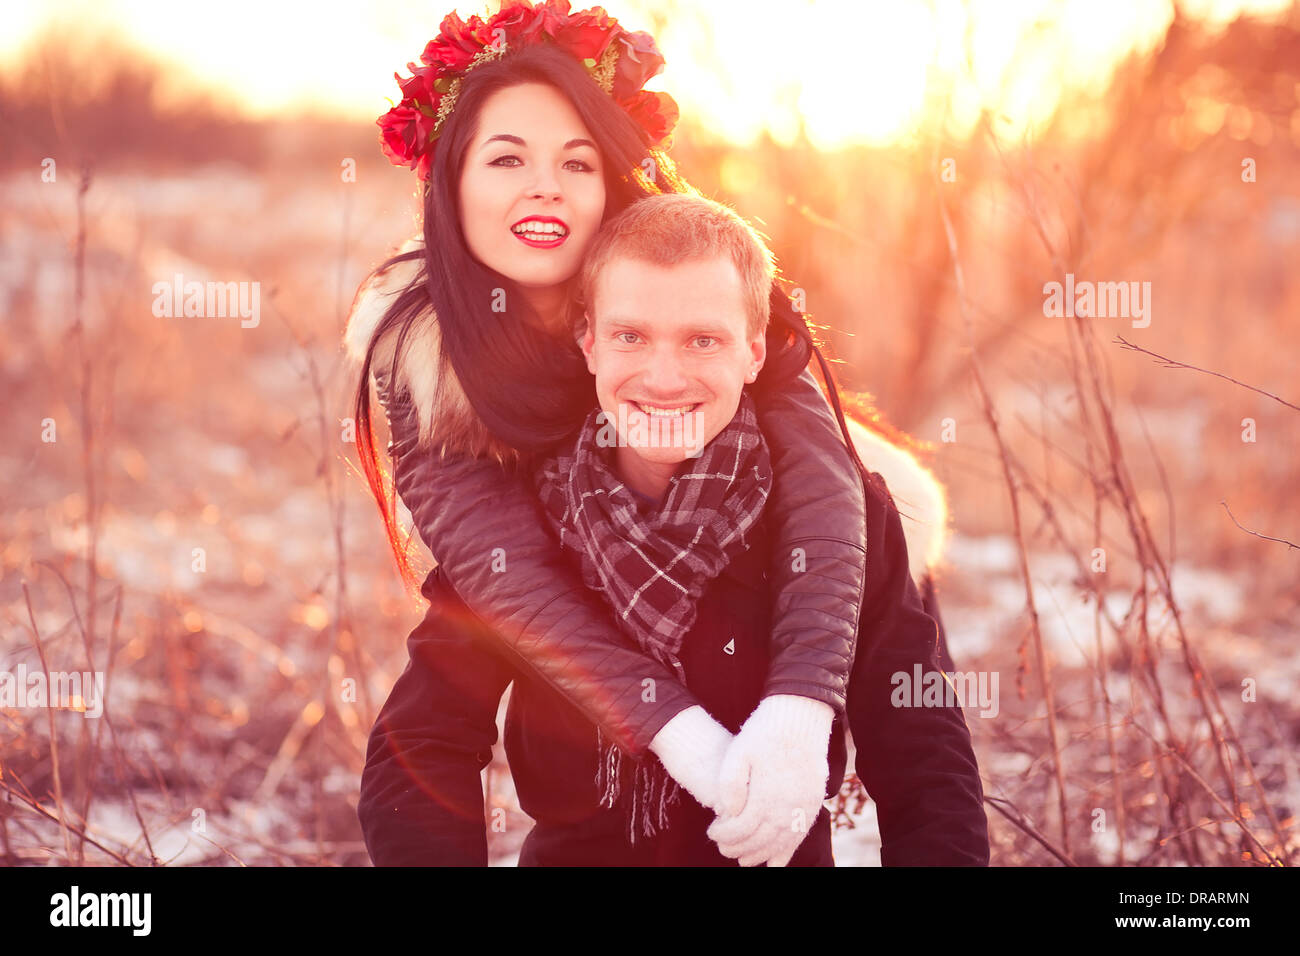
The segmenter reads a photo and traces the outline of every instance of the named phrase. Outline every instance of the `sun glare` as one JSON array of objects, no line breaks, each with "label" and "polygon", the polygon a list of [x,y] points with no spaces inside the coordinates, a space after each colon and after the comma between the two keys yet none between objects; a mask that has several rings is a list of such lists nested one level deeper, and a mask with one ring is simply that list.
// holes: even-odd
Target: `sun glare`
[{"label": "sun glare", "polygon": [[[1075,91],[1100,95],[1116,67],[1126,56],[1151,52],[1173,16],[1173,0],[904,0],[890,3],[855,0],[814,0],[760,6],[746,0],[664,3],[660,0],[606,0],[606,7],[629,27],[656,30],[668,67],[650,86],[673,94],[693,128],[744,146],[764,133],[787,145],[802,135],[819,150],[857,143],[880,145],[909,142],[927,128],[942,127],[958,138],[969,135],[987,110],[999,134],[1018,139],[1051,117],[1062,97]],[[269,116],[304,108],[368,121],[386,109],[398,93],[392,75],[418,56],[446,9],[427,0],[393,0],[363,7],[337,0],[318,0],[310,5],[228,0],[217,6],[175,4],[167,0],[64,0],[6,12],[0,56],[10,69],[21,54],[20,41],[51,21],[69,26],[110,24],[151,53],[192,73],[197,81],[223,91],[250,116]],[[1184,9],[1217,25],[1243,12],[1266,17],[1287,6],[1287,0],[1186,0]],[[1098,111],[1084,109],[1075,118],[1076,133],[1086,134]],[[496,6],[460,4],[463,16]]]}]

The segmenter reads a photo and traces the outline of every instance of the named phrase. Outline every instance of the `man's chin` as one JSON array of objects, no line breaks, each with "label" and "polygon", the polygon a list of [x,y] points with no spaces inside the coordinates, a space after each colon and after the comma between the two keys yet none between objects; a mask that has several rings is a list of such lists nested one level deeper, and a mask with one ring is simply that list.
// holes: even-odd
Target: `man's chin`
[{"label": "man's chin", "polygon": [[642,461],[658,465],[677,465],[688,459],[698,458],[701,448],[682,445],[645,448],[631,447],[630,450]]}]

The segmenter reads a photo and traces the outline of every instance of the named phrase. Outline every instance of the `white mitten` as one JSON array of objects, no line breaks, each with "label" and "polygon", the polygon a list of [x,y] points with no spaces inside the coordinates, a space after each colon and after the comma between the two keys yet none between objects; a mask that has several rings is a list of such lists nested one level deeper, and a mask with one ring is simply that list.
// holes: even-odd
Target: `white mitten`
[{"label": "white mitten", "polygon": [[718,817],[709,828],[708,836],[716,842],[722,855],[738,860],[741,866],[753,866],[765,862],[770,866],[785,866],[806,836],[824,802],[829,770],[827,752],[835,712],[827,703],[796,695],[773,695],[764,698],[736,735],[723,761],[720,775],[721,803]]},{"label": "white mitten", "polygon": [[666,723],[651,741],[649,748],[659,759],[668,773],[702,805],[717,812],[719,798],[719,771],[723,758],[734,739],[733,735],[701,706],[695,705],[681,711]]}]

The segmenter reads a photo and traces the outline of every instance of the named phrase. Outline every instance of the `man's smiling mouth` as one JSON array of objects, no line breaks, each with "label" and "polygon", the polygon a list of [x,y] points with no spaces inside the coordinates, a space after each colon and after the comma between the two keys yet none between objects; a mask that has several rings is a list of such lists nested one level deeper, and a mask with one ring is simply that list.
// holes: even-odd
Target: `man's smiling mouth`
[{"label": "man's smiling mouth", "polygon": [[657,406],[634,401],[630,403],[637,409],[650,417],[663,418],[669,418],[682,417],[698,409],[702,403],[697,403],[672,407]]}]

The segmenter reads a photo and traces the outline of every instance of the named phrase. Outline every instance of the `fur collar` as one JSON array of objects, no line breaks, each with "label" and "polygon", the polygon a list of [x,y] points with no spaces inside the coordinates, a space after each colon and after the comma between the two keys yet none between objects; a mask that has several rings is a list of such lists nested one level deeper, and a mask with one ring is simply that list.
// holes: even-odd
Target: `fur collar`
[{"label": "fur collar", "polygon": [[[417,415],[420,448],[436,449],[440,455],[457,454],[493,458],[504,465],[516,462],[517,451],[492,436],[479,419],[442,352],[439,329],[435,313],[430,307],[417,319],[408,336],[392,390],[393,394],[408,393]],[[421,260],[411,260],[371,274],[361,285],[350,308],[345,335],[346,352],[359,363],[363,360],[369,343],[395,296],[416,280],[421,269]],[[375,349],[371,369],[386,371],[391,366],[396,333],[389,333]],[[423,249],[423,238],[415,237],[404,241],[393,255]],[[438,422],[438,442],[434,441],[434,421]]]}]

